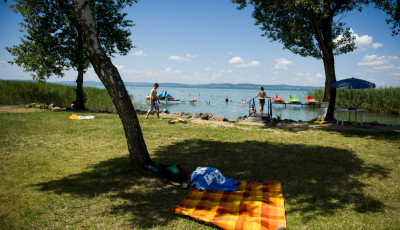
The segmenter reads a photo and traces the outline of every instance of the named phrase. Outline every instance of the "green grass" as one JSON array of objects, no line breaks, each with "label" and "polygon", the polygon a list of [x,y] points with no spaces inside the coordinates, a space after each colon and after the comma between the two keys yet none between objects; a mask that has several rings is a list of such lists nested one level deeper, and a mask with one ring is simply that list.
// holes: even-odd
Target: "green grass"
[{"label": "green grass", "polygon": [[[400,87],[391,87],[387,88],[365,89],[355,89],[351,90],[345,89],[337,89],[336,101],[335,108],[348,108],[350,103],[351,93],[352,91],[353,97],[352,102],[352,106],[364,109],[368,112],[386,114],[400,115]],[[324,88],[319,88],[309,93],[309,94],[318,101],[323,101],[324,92]]]},{"label": "green grass", "polygon": [[[278,180],[282,182],[288,229],[396,229],[400,224],[400,167],[400,134],[392,132],[311,130],[304,132],[239,125],[232,127],[215,127],[193,123],[168,125],[168,120],[157,121],[154,115],[147,119],[140,115],[139,120],[148,149],[153,160],[160,163],[179,163],[190,173],[198,166],[208,166],[217,168],[226,176],[240,180],[253,180],[259,182]],[[150,172],[143,172],[134,168],[130,163],[124,134],[118,114],[82,114],[95,116],[94,120],[69,120],[70,113],[38,110],[32,113],[0,114],[0,229],[212,229],[212,227],[172,213],[172,207],[183,200],[188,191],[164,183]]]}]

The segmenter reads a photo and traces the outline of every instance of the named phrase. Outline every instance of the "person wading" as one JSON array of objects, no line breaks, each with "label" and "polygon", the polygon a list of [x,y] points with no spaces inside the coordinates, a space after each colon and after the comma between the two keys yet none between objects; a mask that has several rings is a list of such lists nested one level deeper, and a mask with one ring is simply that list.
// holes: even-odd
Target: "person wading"
[{"label": "person wading", "polygon": [[259,102],[260,108],[260,115],[263,115],[264,103],[265,105],[265,99],[268,98],[265,92],[264,93],[264,89],[265,88],[261,87],[261,91],[253,98],[258,98],[256,97],[260,96]]},{"label": "person wading", "polygon": [[159,116],[159,103],[160,103],[159,99],[157,95],[157,91],[156,91],[159,86],[159,84],[157,83],[155,83],[153,88],[151,89],[150,94],[150,104],[149,109],[145,117],[147,119],[150,113],[153,109],[156,110],[156,113],[158,120],[162,120],[161,119]]}]

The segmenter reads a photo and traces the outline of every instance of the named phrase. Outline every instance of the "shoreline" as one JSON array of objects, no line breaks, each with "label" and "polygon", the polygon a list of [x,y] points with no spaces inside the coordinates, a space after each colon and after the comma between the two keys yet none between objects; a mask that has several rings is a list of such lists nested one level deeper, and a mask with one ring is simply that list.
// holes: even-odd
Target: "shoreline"
[{"label": "shoreline", "polygon": [[[400,132],[400,125],[382,124],[378,122],[363,122],[363,125],[355,125],[349,121],[345,122],[343,126],[336,124],[336,121],[326,122],[322,124],[316,124],[312,121],[297,121],[285,119],[286,120],[267,119],[263,117],[256,116],[252,117],[246,117],[246,115],[237,118],[236,120],[232,119],[227,119],[222,116],[214,115],[210,113],[202,113],[198,114],[196,113],[192,115],[188,112],[170,113],[167,111],[163,111],[159,113],[161,118],[166,119],[175,119],[179,117],[185,120],[189,120],[194,123],[201,124],[206,124],[228,126],[234,126],[238,124],[261,126],[267,126],[271,128],[276,128],[284,130],[299,131],[305,131],[313,129],[332,130],[344,130],[367,131],[375,131],[382,132],[389,131]],[[23,105],[0,105],[0,114],[7,113],[28,113],[42,110],[43,108],[39,106],[28,107]],[[75,110],[67,108],[54,107],[50,107],[46,110],[57,111],[67,111],[77,113],[104,113],[102,114],[112,113],[117,114],[116,111],[101,111]],[[138,115],[144,116],[148,111],[135,110]],[[155,111],[150,113],[154,115]]]}]

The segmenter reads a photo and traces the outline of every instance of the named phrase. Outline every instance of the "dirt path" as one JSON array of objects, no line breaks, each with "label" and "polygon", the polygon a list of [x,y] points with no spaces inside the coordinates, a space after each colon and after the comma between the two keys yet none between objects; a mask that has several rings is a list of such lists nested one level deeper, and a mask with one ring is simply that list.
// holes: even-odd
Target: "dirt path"
[{"label": "dirt path", "polygon": [[267,123],[261,119],[249,119],[233,123],[214,121],[210,121],[198,119],[191,119],[191,122],[199,124],[209,125],[213,127],[222,126],[233,126],[236,124],[250,125],[254,126],[265,127],[273,129],[279,129],[293,131],[300,131],[323,130],[327,130],[348,131],[352,130],[356,131],[381,132],[385,132],[389,131],[400,132],[400,126],[373,125],[352,125],[348,124],[343,126],[338,125],[334,122],[322,124],[315,124],[312,122],[279,122],[274,125]]}]

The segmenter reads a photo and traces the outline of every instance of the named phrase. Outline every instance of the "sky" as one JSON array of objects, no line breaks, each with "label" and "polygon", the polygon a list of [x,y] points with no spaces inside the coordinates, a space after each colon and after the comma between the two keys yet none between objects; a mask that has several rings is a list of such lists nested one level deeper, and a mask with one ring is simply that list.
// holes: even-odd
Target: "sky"
[{"label": "sky", "polygon": [[[133,21],[131,40],[135,47],[125,56],[116,56],[111,59],[125,82],[151,82],[196,84],[219,83],[247,83],[261,85],[275,85],[280,84],[323,87],[325,82],[323,61],[308,57],[302,57],[284,49],[282,44],[261,36],[263,32],[254,24],[255,20],[251,17],[252,7],[240,10],[229,0],[142,0],[126,9],[127,18]],[[400,35],[393,37],[389,26],[385,21],[387,14],[368,6],[361,13],[356,10],[342,15],[340,20],[353,31],[358,49],[351,53],[335,56],[335,67],[337,80],[354,77],[373,82],[379,87],[400,87]],[[8,63],[13,57],[3,48],[19,44],[21,36],[19,23],[23,19],[8,8],[12,1],[0,2],[0,79],[31,80],[30,72],[24,72],[22,68]],[[77,73],[72,70],[65,73],[63,78],[53,76],[47,81],[51,82],[76,80]],[[85,81],[100,81],[91,67],[85,75]]]}]

